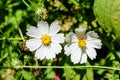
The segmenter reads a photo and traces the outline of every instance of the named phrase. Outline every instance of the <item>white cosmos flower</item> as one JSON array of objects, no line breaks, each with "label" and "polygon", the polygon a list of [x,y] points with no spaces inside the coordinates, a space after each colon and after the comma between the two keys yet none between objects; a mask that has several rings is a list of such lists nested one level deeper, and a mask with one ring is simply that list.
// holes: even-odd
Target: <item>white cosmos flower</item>
[{"label": "white cosmos flower", "polygon": [[56,56],[56,54],[60,53],[62,49],[61,45],[59,44],[64,42],[64,34],[60,33],[58,33],[60,30],[60,26],[55,22],[53,22],[50,26],[50,28],[47,22],[45,21],[40,21],[39,23],[38,21],[37,27],[32,26],[28,29],[27,30],[27,35],[33,38],[31,39],[27,41],[26,40],[26,45],[29,49],[31,51],[35,51],[35,57],[38,59],[43,60],[44,58],[49,59],[55,58]]},{"label": "white cosmos flower", "polygon": [[79,63],[82,64],[86,62],[87,60],[87,56],[92,60],[96,58],[97,55],[95,49],[93,48],[100,49],[102,44],[100,39],[97,38],[99,37],[94,31],[90,31],[86,33],[86,28],[78,28],[80,29],[75,29],[75,33],[71,32],[66,36],[66,42],[67,42],[69,43],[65,45],[65,53],[67,56],[71,55],[71,61],[75,64]]}]

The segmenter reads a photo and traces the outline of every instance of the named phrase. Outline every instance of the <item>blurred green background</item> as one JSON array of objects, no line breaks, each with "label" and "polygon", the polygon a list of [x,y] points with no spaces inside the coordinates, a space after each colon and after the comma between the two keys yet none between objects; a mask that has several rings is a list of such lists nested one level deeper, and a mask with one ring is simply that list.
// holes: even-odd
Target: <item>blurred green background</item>
[{"label": "blurred green background", "polygon": [[[111,67],[120,68],[120,51],[119,32],[120,30],[118,24],[119,26],[119,9],[120,11],[119,5],[120,1],[118,0],[64,0],[0,0],[0,80],[54,80],[55,76],[59,75],[60,80],[119,80],[120,70],[101,69],[97,68],[98,69],[90,68],[81,69],[77,68],[66,68],[62,69],[54,68],[56,69],[46,68],[18,68],[14,66],[38,66],[36,65],[43,66],[92,66],[106,66]],[[78,64],[74,65],[70,60],[70,57],[67,57],[64,53],[64,49],[55,59],[51,60],[45,60],[41,61],[34,58],[34,52],[29,52],[27,48],[25,46],[25,41],[29,39],[29,38],[26,34],[26,29],[30,27],[31,25],[36,26],[37,22],[41,20],[46,20],[49,24],[54,21],[57,21],[61,27],[61,32],[65,34],[65,35],[72,31],[74,32],[74,29],[82,26],[86,27],[88,31],[93,30],[98,33],[98,34],[103,43],[102,48],[103,49],[97,50],[97,57],[96,59],[92,61],[88,59],[88,63],[81,65],[82,64]],[[110,11],[112,15],[107,15]],[[61,45],[64,47],[65,43]],[[116,17],[110,17],[114,15]],[[117,23],[113,24],[113,23],[117,21]],[[114,5],[111,4],[113,3]]]}]

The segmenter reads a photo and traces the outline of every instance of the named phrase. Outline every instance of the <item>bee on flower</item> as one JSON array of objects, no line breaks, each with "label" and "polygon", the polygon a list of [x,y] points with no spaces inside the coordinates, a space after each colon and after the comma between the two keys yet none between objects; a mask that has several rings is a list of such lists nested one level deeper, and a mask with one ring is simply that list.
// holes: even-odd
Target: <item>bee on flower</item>
[{"label": "bee on flower", "polygon": [[71,61],[75,64],[79,63],[82,64],[86,62],[87,60],[87,56],[92,60],[96,58],[97,54],[95,50],[95,48],[98,49],[100,49],[102,44],[100,38],[99,40],[99,36],[94,31],[90,31],[86,33],[86,28],[77,28],[79,29],[75,29],[75,33],[71,32],[66,36],[66,42],[67,42],[69,43],[65,45],[64,50],[65,48],[65,53],[67,56],[71,55]]},{"label": "bee on flower", "polygon": [[27,30],[27,35],[33,38],[29,39],[31,40],[26,41],[26,45],[29,49],[31,51],[35,51],[35,57],[38,59],[42,60],[46,58],[47,59],[52,59],[56,57],[56,54],[59,54],[61,52],[62,48],[60,44],[61,43],[65,42],[64,41],[64,34],[60,33],[57,33],[60,31],[60,27],[56,22],[52,22],[50,26],[50,28],[47,22],[45,21],[40,21],[39,23],[38,21],[37,27],[32,26],[28,29]]}]

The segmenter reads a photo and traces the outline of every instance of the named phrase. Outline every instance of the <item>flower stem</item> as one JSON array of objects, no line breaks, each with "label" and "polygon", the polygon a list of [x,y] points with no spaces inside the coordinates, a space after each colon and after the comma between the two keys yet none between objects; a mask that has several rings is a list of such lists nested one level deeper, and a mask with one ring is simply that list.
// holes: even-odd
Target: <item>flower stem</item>
[{"label": "flower stem", "polygon": [[10,40],[24,40],[21,38],[10,38],[2,37],[4,38],[0,38],[0,40],[7,40],[5,39]]},{"label": "flower stem", "polygon": [[28,7],[29,7],[29,4],[24,0],[22,0],[23,3]]},{"label": "flower stem", "polygon": [[17,68],[15,67],[20,68],[57,68],[61,69],[66,68],[73,68],[80,69],[93,68],[94,70],[97,69],[102,69],[115,70],[120,70],[120,68],[114,67],[100,66],[20,66],[10,67],[0,66],[0,67],[5,68]]},{"label": "flower stem", "polygon": [[20,36],[25,43],[25,40],[23,36],[23,34],[20,28],[19,27],[16,15],[15,16],[15,17],[18,29]]}]

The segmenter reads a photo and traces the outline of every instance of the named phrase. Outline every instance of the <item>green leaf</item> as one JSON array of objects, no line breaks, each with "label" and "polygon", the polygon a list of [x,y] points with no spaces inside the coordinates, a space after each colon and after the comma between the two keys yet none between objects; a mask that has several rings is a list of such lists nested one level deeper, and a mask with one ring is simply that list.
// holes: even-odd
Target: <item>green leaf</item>
[{"label": "green leaf", "polygon": [[107,56],[106,58],[110,60],[111,61],[115,59],[115,57],[114,53],[110,52]]},{"label": "green leaf", "polygon": [[120,51],[119,51],[117,53],[116,51],[116,55],[118,56],[119,59],[120,57]]},{"label": "green leaf", "polygon": [[22,74],[25,80],[33,80],[34,75],[33,77],[30,73],[31,72],[24,71],[22,71]]},{"label": "green leaf", "polygon": [[116,38],[120,39],[120,0],[95,0],[94,5],[94,12],[95,16],[98,21],[98,22],[106,31],[110,33],[111,32],[115,34]]},{"label": "green leaf", "polygon": [[[80,74],[77,74],[73,68],[64,68],[64,72],[63,76],[65,77],[65,80],[80,80]],[[65,64],[65,66],[70,66],[67,64]]]},{"label": "green leaf", "polygon": [[[92,68],[86,68],[86,73],[83,78],[82,80],[94,80],[93,73],[93,72]],[[86,62],[86,66],[90,66],[90,63],[88,62]]]},{"label": "green leaf", "polygon": [[45,72],[47,78],[50,78],[48,79],[54,78],[55,74],[56,73],[52,70],[54,69],[48,68]]}]

